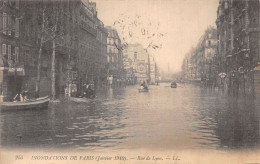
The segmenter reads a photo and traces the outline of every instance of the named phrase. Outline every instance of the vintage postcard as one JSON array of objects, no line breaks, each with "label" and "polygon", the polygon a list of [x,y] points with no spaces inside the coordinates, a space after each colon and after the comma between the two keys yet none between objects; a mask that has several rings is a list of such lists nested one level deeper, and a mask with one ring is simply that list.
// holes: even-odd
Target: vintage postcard
[{"label": "vintage postcard", "polygon": [[260,0],[255,0],[0,0],[0,164],[77,164],[136,163],[189,164],[260,164],[260,12]]}]

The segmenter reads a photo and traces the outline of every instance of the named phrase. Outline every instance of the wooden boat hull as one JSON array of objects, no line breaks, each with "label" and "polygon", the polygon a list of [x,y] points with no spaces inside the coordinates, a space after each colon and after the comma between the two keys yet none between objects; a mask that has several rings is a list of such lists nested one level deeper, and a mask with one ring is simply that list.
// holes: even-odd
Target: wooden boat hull
[{"label": "wooden boat hull", "polygon": [[148,92],[150,90],[148,89],[138,89],[139,92]]},{"label": "wooden boat hull", "polygon": [[172,83],[174,84],[171,84],[171,88],[177,88],[177,84],[176,83]]},{"label": "wooden boat hull", "polygon": [[3,110],[23,110],[30,109],[34,109],[38,108],[36,109],[48,108],[49,101],[50,101],[49,97],[41,97],[43,98],[33,99],[35,100],[30,100],[22,102],[4,102],[0,103],[0,109]]},{"label": "wooden boat hull", "polygon": [[87,98],[83,97],[82,98],[74,97],[70,97],[70,101],[77,102],[81,102],[86,103],[92,100],[92,99]]}]

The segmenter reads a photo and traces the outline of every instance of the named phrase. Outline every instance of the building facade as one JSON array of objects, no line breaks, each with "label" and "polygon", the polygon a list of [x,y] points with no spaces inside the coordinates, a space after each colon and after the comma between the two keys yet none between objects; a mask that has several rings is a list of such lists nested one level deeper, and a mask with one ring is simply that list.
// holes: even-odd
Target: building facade
[{"label": "building facade", "polygon": [[197,44],[196,48],[191,49],[191,50],[186,56],[183,62],[182,69],[184,78],[188,81],[205,84],[205,85],[210,86],[216,86],[217,84],[218,71],[217,54],[217,32],[215,28],[213,27],[209,27],[200,39],[198,44]]},{"label": "building facade", "polygon": [[134,59],[133,59],[129,57],[128,56],[128,49],[124,49],[123,52],[123,61],[124,69],[126,73],[126,84],[128,85],[132,85],[136,84],[137,80],[136,75],[135,77],[135,72],[136,72]]},{"label": "building facade", "polygon": [[79,2],[77,7],[76,9],[78,22],[77,39],[79,47],[78,50],[78,69],[77,67],[79,80],[78,83],[78,89],[82,92],[82,88],[85,83],[93,83],[97,84],[97,80],[98,78],[95,73],[98,68],[97,67],[97,55],[98,43],[96,39],[97,37],[97,29],[96,22],[94,16],[95,12],[94,14],[91,9],[88,5],[88,2],[82,3],[84,2]]},{"label": "building facade", "polygon": [[151,84],[155,84],[157,82],[156,71],[156,63],[154,58],[152,58],[154,57],[150,55],[149,58],[149,63],[150,63],[148,68],[149,72],[149,79],[150,79],[149,83]]},{"label": "building facade", "polygon": [[115,84],[120,83],[118,82],[123,81],[125,77],[124,74],[123,56],[122,49],[121,41],[119,37],[118,33],[116,30],[109,26],[107,26],[106,29],[108,33],[107,42],[107,74],[110,82],[112,80],[113,82],[111,83]]},{"label": "building facade", "polygon": [[254,82],[254,69],[257,65],[259,61],[259,0],[220,0],[218,10],[218,17],[216,22],[218,31],[218,38],[219,42],[218,47],[218,52],[221,72],[226,73],[225,81],[225,85],[230,94],[237,96],[239,93],[246,94],[252,94],[254,89],[253,80]]},{"label": "building facade", "polygon": [[[20,21],[19,17],[21,16],[19,14],[20,10],[20,6],[18,1],[1,1],[0,4],[1,11],[0,16],[1,16],[0,25],[0,42],[1,46],[0,67],[1,67],[0,72],[0,88],[1,102],[4,98],[8,99],[14,95],[15,95],[14,90],[21,88],[20,83],[18,83],[23,77],[24,76],[23,72],[18,71],[20,72],[12,71],[12,70],[19,66],[20,66],[19,58],[20,48],[20,39],[21,41],[19,27]],[[18,76],[11,75],[11,72],[15,72]]]},{"label": "building facade", "polygon": [[151,73],[151,67],[150,62],[152,62],[152,72],[153,72],[152,76],[154,75],[155,77],[155,65],[154,60],[149,54],[142,46],[143,45],[136,43],[138,44],[128,44],[127,50],[126,48],[124,51],[124,63],[127,74],[126,77],[130,84],[133,83],[133,84],[140,83],[143,81],[145,81],[150,82],[151,78],[150,71]]},{"label": "building facade", "polygon": [[[40,96],[51,94],[51,81],[53,80],[51,66],[54,63],[55,69],[55,90],[57,95],[66,93],[77,92],[81,90],[84,83],[92,82],[96,84],[103,78],[106,71],[105,67],[106,61],[106,41],[107,33],[102,22],[98,19],[94,4],[87,1],[75,0],[61,1],[57,2],[49,1],[40,2],[38,1],[16,0],[6,0],[0,2],[1,7],[0,32],[0,44],[1,51],[0,62],[1,66],[0,77],[0,90],[1,100],[8,101],[12,101],[12,98],[26,86],[29,89],[30,97],[34,97],[36,82],[37,84],[37,68],[40,61]],[[53,23],[57,23],[57,30],[53,33],[52,29],[55,29],[51,25],[42,23],[44,18]],[[51,61],[53,50],[53,43],[55,43],[55,63]],[[57,22],[50,18],[55,11],[58,16]],[[42,43],[41,56],[39,61],[40,43]],[[45,33],[41,33],[42,26]],[[45,42],[40,42],[42,37]]]}]

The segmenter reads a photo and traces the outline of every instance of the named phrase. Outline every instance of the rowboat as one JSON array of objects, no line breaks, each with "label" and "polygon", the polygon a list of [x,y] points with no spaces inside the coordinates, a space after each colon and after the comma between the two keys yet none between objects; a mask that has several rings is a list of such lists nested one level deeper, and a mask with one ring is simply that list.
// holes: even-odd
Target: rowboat
[{"label": "rowboat", "polygon": [[35,99],[32,99],[24,101],[10,102],[1,102],[0,105],[0,109],[3,110],[18,110],[33,109],[37,109],[35,108],[39,109],[48,108],[48,105],[50,100],[48,96],[39,98]]},{"label": "rowboat", "polygon": [[172,82],[171,84],[171,88],[177,88],[177,83],[176,82]]},{"label": "rowboat", "polygon": [[138,91],[141,92],[148,92],[150,90],[148,89],[143,89],[139,88]]}]

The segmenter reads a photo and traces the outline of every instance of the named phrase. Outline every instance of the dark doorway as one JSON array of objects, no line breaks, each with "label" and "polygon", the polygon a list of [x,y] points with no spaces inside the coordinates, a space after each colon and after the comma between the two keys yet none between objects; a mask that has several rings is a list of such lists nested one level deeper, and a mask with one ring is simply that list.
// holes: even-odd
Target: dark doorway
[{"label": "dark doorway", "polygon": [[13,97],[14,98],[16,94],[20,93],[22,88],[23,82],[23,76],[8,76],[7,85],[7,100],[9,101],[13,101]]}]

